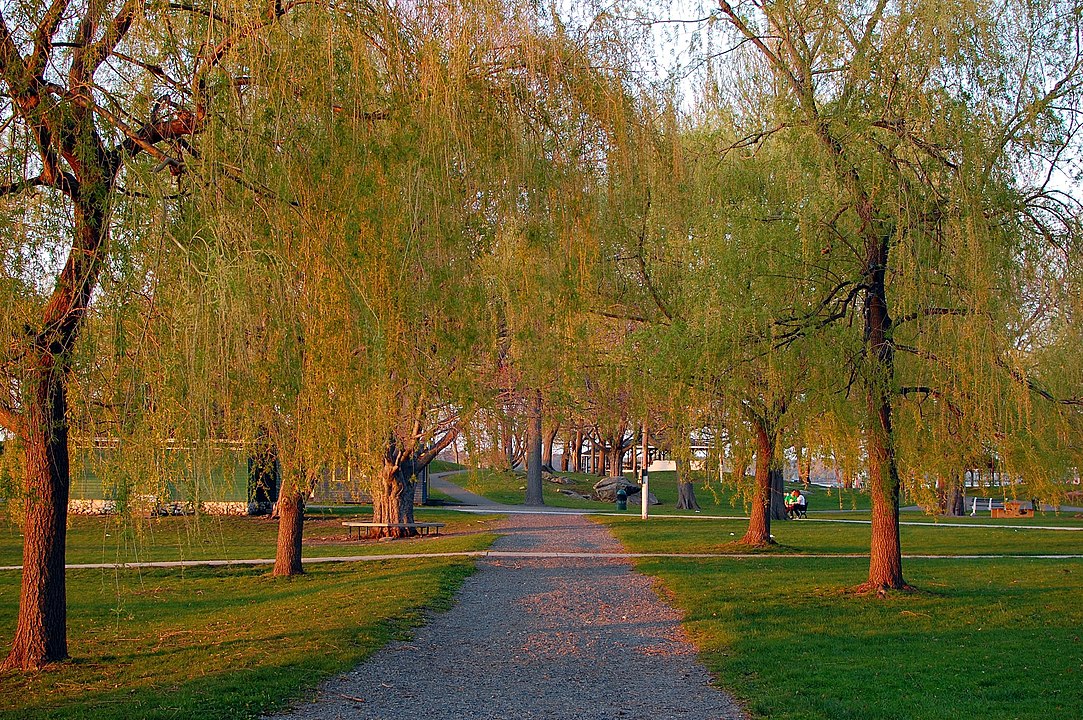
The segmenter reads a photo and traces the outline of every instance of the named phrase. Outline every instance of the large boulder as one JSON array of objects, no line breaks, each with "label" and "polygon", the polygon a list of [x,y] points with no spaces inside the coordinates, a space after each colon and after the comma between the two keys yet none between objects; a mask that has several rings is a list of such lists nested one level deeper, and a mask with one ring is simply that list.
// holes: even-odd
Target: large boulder
[{"label": "large boulder", "polygon": [[[640,496],[641,486],[628,480],[624,477],[608,477],[599,481],[593,486],[594,494],[594,499],[604,502],[616,502],[616,492],[623,487],[628,496],[628,504],[641,504],[642,500]],[[653,493],[648,492],[647,500],[649,505],[660,505],[661,503]]]},{"label": "large boulder", "polygon": [[616,492],[623,488],[629,497],[640,492],[640,486],[620,476],[613,476],[601,479],[593,486],[594,496],[595,499],[603,502],[616,502]]}]

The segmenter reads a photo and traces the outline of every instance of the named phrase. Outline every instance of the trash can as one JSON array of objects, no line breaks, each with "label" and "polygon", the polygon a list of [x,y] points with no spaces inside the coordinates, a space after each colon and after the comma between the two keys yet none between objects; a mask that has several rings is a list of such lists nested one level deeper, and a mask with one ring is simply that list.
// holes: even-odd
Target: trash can
[{"label": "trash can", "polygon": [[627,492],[624,488],[620,488],[616,493],[616,506],[617,510],[627,510],[627,498],[628,496]]}]

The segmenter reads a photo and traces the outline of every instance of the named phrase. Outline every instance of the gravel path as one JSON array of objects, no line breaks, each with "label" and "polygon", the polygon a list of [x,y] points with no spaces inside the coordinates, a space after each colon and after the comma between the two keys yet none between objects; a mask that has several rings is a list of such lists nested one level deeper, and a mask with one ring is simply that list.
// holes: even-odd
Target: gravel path
[{"label": "gravel path", "polygon": [[[414,719],[513,720],[595,720],[621,718],[695,718],[699,720],[736,719],[745,717],[727,694],[709,684],[709,677],[681,630],[679,613],[660,601],[647,578],[634,572],[624,560],[572,558],[487,558],[479,561],[479,571],[465,582],[455,607],[417,630],[412,641],[392,644],[352,671],[323,685],[315,702],[301,704],[280,718],[384,720]],[[508,519],[493,549],[501,551],[621,552],[622,548],[606,529],[575,515],[517,515]]]}]

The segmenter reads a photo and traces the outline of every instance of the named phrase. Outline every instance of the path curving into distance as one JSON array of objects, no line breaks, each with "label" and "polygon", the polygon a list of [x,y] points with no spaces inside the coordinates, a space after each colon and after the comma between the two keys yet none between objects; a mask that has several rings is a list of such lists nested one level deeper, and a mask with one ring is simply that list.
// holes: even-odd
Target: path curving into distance
[{"label": "path curving into distance", "polygon": [[436,720],[576,720],[682,718],[704,720],[745,718],[730,696],[713,685],[681,627],[679,613],[661,601],[647,578],[633,571],[626,558],[614,556],[623,550],[607,529],[575,514],[514,515],[505,521],[491,554],[478,560],[479,571],[465,582],[453,610],[435,616],[408,641],[393,643],[350,672],[323,684],[314,702],[301,703],[277,719]]}]

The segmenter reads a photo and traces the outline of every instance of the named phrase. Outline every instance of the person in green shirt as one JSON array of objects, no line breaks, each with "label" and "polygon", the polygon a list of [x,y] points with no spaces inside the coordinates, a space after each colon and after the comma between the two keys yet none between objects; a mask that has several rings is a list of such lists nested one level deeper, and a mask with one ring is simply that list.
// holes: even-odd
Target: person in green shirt
[{"label": "person in green shirt", "polygon": [[794,516],[795,507],[797,502],[797,491],[793,490],[784,496],[784,504],[788,518],[792,519]]}]

